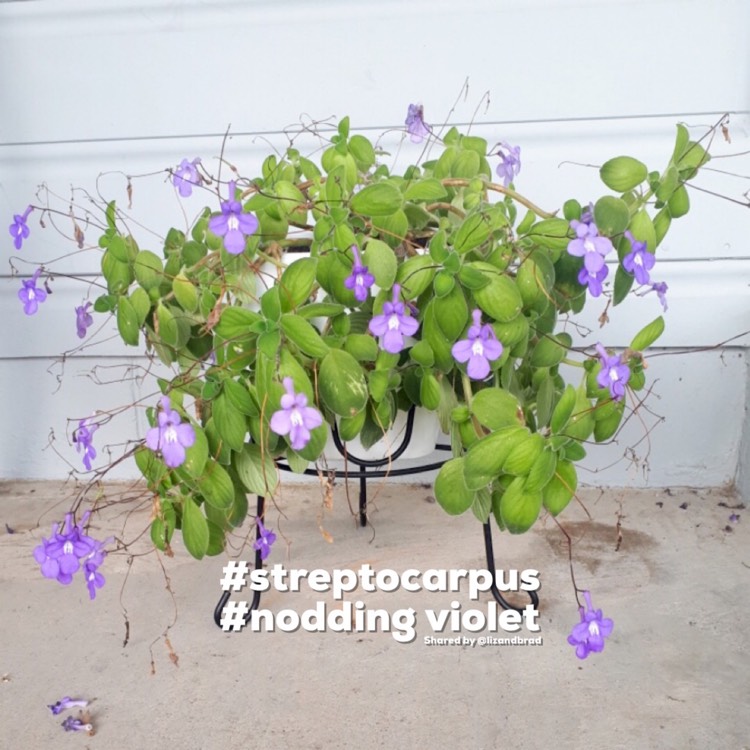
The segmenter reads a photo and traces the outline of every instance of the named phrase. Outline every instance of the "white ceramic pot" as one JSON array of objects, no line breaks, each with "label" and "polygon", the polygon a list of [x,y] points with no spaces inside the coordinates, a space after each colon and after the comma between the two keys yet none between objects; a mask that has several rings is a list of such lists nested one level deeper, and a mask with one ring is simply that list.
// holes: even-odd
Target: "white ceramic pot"
[{"label": "white ceramic pot", "polygon": [[[435,449],[436,444],[441,433],[439,421],[436,413],[423,408],[416,408],[414,422],[410,443],[407,448],[399,457],[405,459],[419,459],[431,454]],[[380,460],[395,452],[400,446],[404,437],[407,421],[407,412],[399,412],[393,424],[384,437],[369,449],[365,449],[358,438],[346,443],[346,450],[356,457],[367,460]],[[331,461],[344,460],[336,447],[332,437],[330,436],[324,452],[326,460]]]}]

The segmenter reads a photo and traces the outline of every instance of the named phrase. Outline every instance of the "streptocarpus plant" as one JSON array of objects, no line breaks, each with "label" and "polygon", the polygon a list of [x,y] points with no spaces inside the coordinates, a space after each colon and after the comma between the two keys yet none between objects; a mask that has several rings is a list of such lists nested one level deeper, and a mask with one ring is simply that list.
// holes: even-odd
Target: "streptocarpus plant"
[{"label": "streptocarpus plant", "polygon": [[[222,552],[226,533],[247,518],[247,493],[271,495],[279,482],[274,460],[284,459],[298,472],[320,459],[334,420],[344,442],[359,437],[365,446],[374,444],[394,422],[397,412],[420,407],[436,412],[454,450],[435,481],[435,498],[449,515],[471,511],[483,523],[492,515],[500,529],[516,534],[529,530],[542,513],[561,514],[577,490],[576,462],[585,457],[584,443],[608,441],[617,432],[627,408],[628,394],[644,388],[643,352],[657,340],[665,325],[661,315],[635,335],[629,348],[615,355],[604,344],[577,346],[561,324],[593,298],[608,297],[616,307],[637,283],[641,292],[653,289],[666,310],[666,285],[658,280],[656,253],[672,221],[688,211],[687,184],[710,156],[680,125],[673,153],[663,172],[650,172],[642,162],[622,155],[605,163],[599,173],[609,192],[594,201],[567,200],[560,211],[546,212],[514,188],[521,168],[520,148],[503,143],[493,151],[484,139],[448,130],[438,156],[393,175],[367,137],[352,133],[345,117],[317,165],[291,146],[282,157],[268,156],[258,176],[218,182],[200,159],[184,159],[170,174],[182,200],[198,193],[208,201],[188,232],[168,228],[162,247],[140,248],[113,202],[106,205],[98,247],[106,292],[74,310],[78,336],[84,338],[95,314],[115,317],[120,336],[127,346],[145,347],[173,372],[157,381],[163,397],[147,411],[152,427],[132,453],[159,506],[150,530],[154,546],[164,549],[178,528],[190,553],[197,558]],[[55,531],[38,557],[48,575],[66,578],[100,547],[91,546],[52,560],[65,539]],[[26,315],[35,314],[45,300],[40,268],[18,293]],[[406,126],[412,140],[437,139],[418,106],[410,106]],[[88,419],[76,431],[87,470],[94,457],[95,419]],[[29,212],[50,209],[31,205],[9,227],[16,249],[29,240]],[[581,379],[568,384],[559,371],[562,363],[580,366]],[[264,557],[275,536],[262,526]]]}]

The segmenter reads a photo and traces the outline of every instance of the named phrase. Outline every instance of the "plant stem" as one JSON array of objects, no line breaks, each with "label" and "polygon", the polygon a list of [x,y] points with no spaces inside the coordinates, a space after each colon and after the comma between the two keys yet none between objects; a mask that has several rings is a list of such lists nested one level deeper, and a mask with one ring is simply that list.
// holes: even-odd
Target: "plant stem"
[{"label": "plant stem", "polygon": [[[547,219],[556,217],[556,212],[552,213],[545,211],[537,206],[529,200],[515,191],[495,183],[485,183],[485,188],[506,195],[515,201],[523,205],[540,217]],[[467,187],[470,181],[465,179],[455,178],[441,180],[442,185],[446,187]]]}]

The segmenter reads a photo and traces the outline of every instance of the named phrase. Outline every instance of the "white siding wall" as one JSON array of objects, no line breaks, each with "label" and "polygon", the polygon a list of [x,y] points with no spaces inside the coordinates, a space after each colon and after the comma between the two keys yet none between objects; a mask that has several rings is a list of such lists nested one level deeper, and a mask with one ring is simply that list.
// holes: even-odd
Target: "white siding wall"
[{"label": "white siding wall", "polygon": [[[283,129],[305,117],[317,120],[349,114],[354,128],[370,133],[401,127],[408,102],[422,101],[429,122],[475,123],[473,130],[493,143],[502,139],[522,146],[523,169],[517,185],[552,210],[568,198],[600,195],[597,171],[586,166],[625,152],[660,170],[671,152],[675,122],[684,121],[697,134],[729,110],[733,143],[714,142],[716,154],[750,150],[750,4],[745,0],[509,0],[450,1],[252,0],[248,2],[36,0],[0,3],[0,202],[1,230],[32,199],[40,182],[67,200],[72,184],[94,190],[100,172],[150,173],[199,155],[209,162],[219,151],[223,132],[232,124],[226,157],[252,175],[271,144],[284,147]],[[657,379],[652,407],[665,421],[635,450],[641,462],[615,461],[644,431],[635,420],[619,445],[591,451],[591,482],[712,485],[731,481],[735,474],[746,398],[746,340],[699,354],[679,354],[684,348],[711,347],[750,328],[748,303],[750,211],[692,190],[693,212],[677,223],[659,251],[660,276],[670,284],[668,328],[649,373]],[[0,270],[0,384],[6,405],[0,440],[0,477],[60,477],[80,462],[68,440],[68,422],[148,395],[120,364],[134,353],[111,340],[72,354],[60,365],[55,356],[76,347],[72,308],[81,302],[82,286],[61,278],[40,314],[26,319],[15,296],[18,285],[6,263]],[[159,231],[185,219],[158,177],[134,183],[133,215]],[[634,332],[660,312],[654,295],[616,309],[612,325],[599,335],[609,345],[627,345]],[[33,235],[13,262],[22,273],[70,249],[53,231],[41,231],[32,220]],[[138,414],[135,419],[118,418],[100,432],[96,444],[117,447],[144,434],[146,421]],[[740,198],[749,182],[715,173],[702,177],[704,187]],[[381,143],[402,166],[420,155],[393,130]],[[114,173],[99,180],[100,191],[126,205],[125,178]],[[62,266],[69,273],[97,272],[97,254],[77,254]],[[726,162],[731,171],[750,174],[748,157]],[[14,251],[6,233],[0,243],[7,258]],[[92,368],[101,380],[116,381],[106,387],[93,385]],[[592,328],[600,311],[594,304],[587,319]],[[201,207],[200,197],[188,200],[188,213]],[[466,78],[470,89],[452,111]],[[122,465],[118,476],[134,475],[134,466]],[[148,362],[136,357],[125,363],[143,368]],[[158,244],[141,231],[142,246]],[[490,102],[473,115],[486,91]]]}]

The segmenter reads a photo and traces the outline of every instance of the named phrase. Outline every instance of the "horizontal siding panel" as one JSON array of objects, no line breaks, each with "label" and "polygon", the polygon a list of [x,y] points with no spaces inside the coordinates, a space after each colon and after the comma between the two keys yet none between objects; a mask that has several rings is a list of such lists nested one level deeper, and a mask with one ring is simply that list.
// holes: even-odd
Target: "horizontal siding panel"
[{"label": "horizontal siding panel", "polygon": [[[36,205],[50,205],[67,215],[73,199],[80,225],[93,252],[78,252],[56,265],[60,273],[99,272],[100,256],[97,244],[104,213],[88,199],[97,196],[99,206],[116,199],[141,247],[160,252],[166,232],[171,225],[186,230],[205,204],[218,209],[218,198],[206,188],[183,201],[168,184],[166,169],[176,166],[182,158],[200,156],[207,168],[217,174],[221,140],[218,135],[199,138],[0,147],[0,209],[8,221],[31,201]],[[662,170],[671,156],[678,117],[630,120],[561,122],[495,126],[480,122],[470,131],[487,139],[490,148],[502,139],[522,146],[522,172],[516,181],[517,189],[548,211],[559,210],[564,201],[574,196],[584,203],[608,191],[593,166],[625,153],[642,160],[653,170]],[[715,194],[741,201],[748,182],[720,172],[705,170],[694,184],[714,194],[691,189],[691,214],[674,223],[659,252],[661,257],[684,259],[750,256],[747,210]],[[19,255],[37,264],[65,256],[77,249],[68,239],[72,233],[72,222],[63,214],[54,218],[57,233],[48,219],[45,232],[39,227],[40,211],[30,215],[32,234]],[[260,174],[263,159],[275,149],[283,152],[289,141],[284,136],[265,137],[233,136],[226,145],[225,158],[247,178]],[[750,175],[750,117],[734,117],[730,126],[732,143],[716,136],[711,151],[718,157],[744,153],[732,159],[716,158],[711,167]],[[381,158],[391,169],[402,170],[408,165],[436,153],[402,140],[402,134],[389,133],[378,142],[387,154]],[[300,152],[318,160],[322,139],[302,136],[294,142]],[[719,116],[688,120],[694,138],[700,138]],[[132,209],[127,194],[127,175],[133,175]],[[10,238],[4,233],[0,246],[13,250]],[[375,139],[381,132],[363,131]]]},{"label": "horizontal siding panel", "polygon": [[6,143],[221,132],[229,121],[240,131],[267,131],[297,120],[303,111],[316,118],[349,113],[357,122],[383,126],[402,123],[407,100],[420,99],[434,112],[446,117],[468,77],[471,94],[460,109],[470,115],[484,91],[492,92],[487,117],[498,122],[750,109],[750,7],[745,0],[556,0],[486,0],[458,4],[454,1],[374,2],[277,0],[248,2],[119,2],[111,5],[91,0],[46,1],[0,4],[0,66],[14,75],[4,76],[0,90],[0,142]]}]

